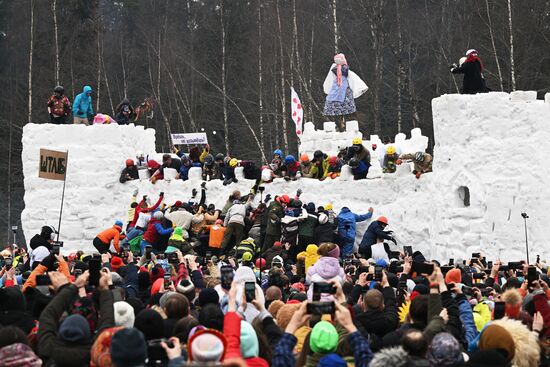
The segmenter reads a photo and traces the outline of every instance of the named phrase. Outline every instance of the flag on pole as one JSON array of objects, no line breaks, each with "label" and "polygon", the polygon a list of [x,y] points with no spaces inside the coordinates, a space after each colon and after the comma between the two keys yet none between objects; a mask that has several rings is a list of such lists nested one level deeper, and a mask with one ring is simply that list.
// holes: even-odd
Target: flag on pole
[{"label": "flag on pole", "polygon": [[298,96],[296,92],[292,86],[291,89],[291,110],[292,118],[294,122],[297,136],[302,136],[303,116],[303,110],[302,105]]}]

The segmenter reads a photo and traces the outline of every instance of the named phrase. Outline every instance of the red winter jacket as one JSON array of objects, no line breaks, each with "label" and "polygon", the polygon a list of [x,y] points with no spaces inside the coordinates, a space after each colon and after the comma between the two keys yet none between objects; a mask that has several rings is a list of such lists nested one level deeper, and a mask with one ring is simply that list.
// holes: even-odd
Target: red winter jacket
[{"label": "red winter jacket", "polygon": [[[224,334],[227,340],[227,347],[225,355],[225,359],[237,358],[241,357],[240,345],[241,325],[241,319],[239,315],[235,312],[228,312],[224,318]],[[270,365],[263,358],[257,357],[253,357],[245,360],[248,367],[267,367]]]},{"label": "red winter jacket", "polygon": [[151,218],[148,225],[147,229],[143,236],[143,240],[144,240],[152,244],[156,244],[160,239],[160,237],[171,234],[173,230],[172,228],[163,228],[161,221]]},{"label": "red winter jacket", "polygon": [[163,196],[159,196],[159,198],[155,204],[151,207],[145,208],[140,207],[143,205],[144,201],[143,198],[135,208],[134,216],[132,222],[130,223],[130,227],[134,227],[137,221],[140,212],[145,212],[145,213],[153,211],[158,208],[158,207],[161,203],[163,199]]}]

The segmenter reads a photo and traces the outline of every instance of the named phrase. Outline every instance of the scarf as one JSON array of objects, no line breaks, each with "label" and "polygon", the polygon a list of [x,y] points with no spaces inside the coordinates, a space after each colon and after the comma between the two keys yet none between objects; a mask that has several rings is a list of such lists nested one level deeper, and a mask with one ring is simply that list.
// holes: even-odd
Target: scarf
[{"label": "scarf", "polygon": [[465,62],[473,62],[478,61],[480,65],[480,71],[483,71],[483,64],[479,57],[475,53],[471,53],[466,59]]},{"label": "scarf", "polygon": [[347,65],[347,62],[344,54],[341,53],[334,56],[334,61],[337,66],[337,74],[336,72],[337,80],[337,85],[340,86],[342,85],[342,65]]}]

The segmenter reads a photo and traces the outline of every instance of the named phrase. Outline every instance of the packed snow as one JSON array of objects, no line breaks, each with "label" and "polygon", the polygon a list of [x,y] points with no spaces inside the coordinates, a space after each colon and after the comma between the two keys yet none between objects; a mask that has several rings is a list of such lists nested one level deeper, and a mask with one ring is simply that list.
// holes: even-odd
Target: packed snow
[{"label": "packed snow", "polygon": [[[550,176],[550,165],[545,162],[550,150],[550,98],[540,102],[532,92],[514,92],[473,95],[444,95],[432,101],[435,138],[433,173],[425,174],[417,181],[408,165],[402,165],[395,174],[382,174],[377,153],[385,150],[377,135],[370,135],[363,145],[370,149],[377,144],[369,179],[354,182],[346,166],[340,178],[323,182],[305,178],[291,183],[280,179],[266,185],[265,194],[294,194],[299,187],[303,190],[302,201],[321,205],[332,203],[336,212],[345,205],[357,213],[365,213],[370,205],[375,208],[374,217],[387,216],[400,245],[410,245],[434,258],[466,259],[473,252],[485,252],[489,259],[517,259],[525,256],[525,239],[522,212],[528,212],[528,229],[531,260],[538,254],[550,256],[550,248],[544,246],[550,235],[550,188],[547,183]],[[28,124],[23,129],[23,163],[26,206],[22,214],[22,224],[26,239],[30,239],[45,224],[57,225],[63,182],[38,178],[39,148],[69,151],[65,202],[61,227],[61,239],[65,244],[65,250],[93,251],[92,241],[97,233],[113,224],[115,219],[127,220],[127,212],[133,191],[138,187],[140,196],[147,194],[153,202],[161,191],[165,191],[165,202],[170,205],[177,200],[188,200],[194,187],[200,192],[200,169],[193,169],[189,181],[174,180],[160,181],[154,186],[146,179],[122,184],[118,180],[126,158],[133,158],[138,150],[160,158],[162,153],[155,153],[155,131],[138,126],[99,125],[93,126],[74,125]],[[350,144],[353,138],[367,136],[360,132],[356,121],[349,121],[345,132],[336,132],[334,122],[325,122],[323,130],[315,130],[313,123],[305,123],[300,152],[311,154],[318,149],[334,154],[341,148]],[[234,189],[247,193],[254,183],[240,176],[239,183],[224,186],[218,181],[207,182],[207,202],[221,207]],[[414,129],[409,140],[401,133],[394,138],[397,151],[402,153],[425,151],[429,140],[418,129]],[[369,222],[358,225],[358,242]],[[469,207],[464,204],[465,187],[470,191]]]}]

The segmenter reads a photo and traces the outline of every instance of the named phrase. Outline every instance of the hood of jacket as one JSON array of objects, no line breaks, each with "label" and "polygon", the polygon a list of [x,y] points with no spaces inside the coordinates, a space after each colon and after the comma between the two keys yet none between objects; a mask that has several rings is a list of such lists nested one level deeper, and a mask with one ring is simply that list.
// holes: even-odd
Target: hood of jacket
[{"label": "hood of jacket", "polygon": [[251,324],[241,319],[241,323],[240,346],[241,354],[245,359],[254,357],[258,357],[259,353],[259,343],[258,338],[254,329]]},{"label": "hood of jacket", "polygon": [[311,244],[306,247],[306,252],[307,256],[315,256],[319,254],[317,254],[318,248],[318,246],[314,244]]},{"label": "hood of jacket", "polygon": [[323,279],[329,279],[343,274],[343,270],[340,266],[338,258],[328,257],[321,257],[317,262],[308,269],[308,273],[312,273],[310,275],[316,274],[320,275]]},{"label": "hood of jacket", "polygon": [[83,87],[83,93],[85,94],[89,92],[92,92],[92,88],[89,86],[87,85]]}]

